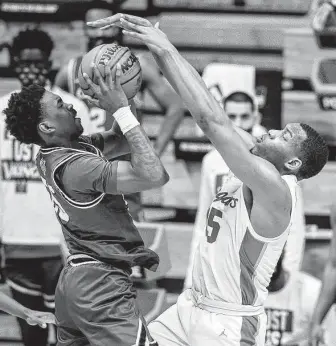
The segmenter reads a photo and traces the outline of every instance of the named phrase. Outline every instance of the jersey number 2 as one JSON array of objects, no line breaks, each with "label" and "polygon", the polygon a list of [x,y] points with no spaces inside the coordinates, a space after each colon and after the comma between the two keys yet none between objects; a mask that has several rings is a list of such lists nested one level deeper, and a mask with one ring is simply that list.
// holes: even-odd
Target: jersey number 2
[{"label": "jersey number 2", "polygon": [[[214,243],[216,240],[220,229],[220,225],[218,221],[216,221],[216,218],[221,218],[222,216],[222,211],[219,210],[215,208],[211,208],[210,212],[208,214],[206,231],[207,241],[209,243]],[[211,229],[210,231],[208,230]]]}]

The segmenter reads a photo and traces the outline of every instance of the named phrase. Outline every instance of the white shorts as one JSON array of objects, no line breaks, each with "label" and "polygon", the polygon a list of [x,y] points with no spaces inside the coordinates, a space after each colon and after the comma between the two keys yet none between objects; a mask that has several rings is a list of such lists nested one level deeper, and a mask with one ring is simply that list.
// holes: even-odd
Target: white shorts
[{"label": "white shorts", "polygon": [[216,346],[265,346],[265,340],[267,317],[264,312],[260,314],[252,316],[244,316],[230,315],[218,312],[208,311],[204,307],[196,306],[192,297],[192,291],[188,288],[179,297],[177,303],[168,309],[148,326],[151,335],[160,346],[174,346],[178,345],[189,346],[203,346],[207,345]]}]

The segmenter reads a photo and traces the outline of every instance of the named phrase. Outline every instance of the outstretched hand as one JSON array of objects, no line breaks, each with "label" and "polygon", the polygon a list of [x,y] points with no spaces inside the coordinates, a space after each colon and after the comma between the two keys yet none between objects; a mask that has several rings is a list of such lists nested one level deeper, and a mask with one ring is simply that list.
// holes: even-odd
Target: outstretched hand
[{"label": "outstretched hand", "polygon": [[96,65],[92,64],[93,71],[93,75],[96,76],[98,84],[95,84],[89,77],[85,72],[83,75],[85,80],[93,94],[92,98],[86,95],[87,96],[83,97],[96,106],[105,110],[109,112],[113,113],[122,107],[128,106],[128,100],[126,95],[122,87],[120,82],[121,72],[121,67],[119,62],[116,67],[112,70],[106,65],[104,70],[105,74],[105,81],[99,70]]},{"label": "outstretched hand", "polygon": [[55,317],[52,313],[48,312],[44,312],[32,310],[29,310],[27,313],[26,322],[30,325],[38,325],[42,328],[46,328],[48,323],[49,324],[55,324]]},{"label": "outstretched hand", "polygon": [[173,46],[170,42],[167,37],[159,28],[159,23],[157,22],[154,26],[146,19],[139,17],[126,14],[119,13],[112,16],[92,22],[88,22],[87,25],[92,27],[99,28],[103,30],[108,28],[112,26],[120,26],[123,30],[123,34],[136,38],[140,40],[155,54],[160,55],[167,49],[171,49]]}]

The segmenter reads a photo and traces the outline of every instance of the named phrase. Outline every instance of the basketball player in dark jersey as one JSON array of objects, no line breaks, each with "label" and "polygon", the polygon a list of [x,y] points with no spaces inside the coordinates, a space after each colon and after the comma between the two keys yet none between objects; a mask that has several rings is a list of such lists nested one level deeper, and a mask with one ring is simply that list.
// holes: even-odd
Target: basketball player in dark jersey
[{"label": "basketball player in dark jersey", "polygon": [[[141,237],[132,220],[123,197],[123,193],[132,193],[162,186],[168,181],[168,175],[145,133],[130,109],[127,98],[120,85],[121,68],[120,63],[112,74],[106,67],[106,84],[103,80],[97,68],[94,68],[100,87],[94,85],[86,75],[86,80],[94,91],[99,101],[97,105],[113,115],[123,135],[109,131],[88,136],[81,136],[83,129],[72,105],[64,103],[61,98],[39,86],[34,85],[12,95],[4,112],[6,116],[6,122],[9,132],[23,143],[34,143],[41,146],[36,162],[41,178],[49,193],[71,254],[59,280],[56,292],[56,319],[58,327],[58,345],[71,346],[87,345],[104,346],[117,346],[144,345],[146,337],[145,326],[141,321],[139,312],[135,304],[136,294],[130,277],[131,267],[138,265],[154,271],[158,267],[159,259],[156,253],[144,247]],[[118,161],[113,159],[125,154],[131,154],[131,161]]]},{"label": "basketball player in dark jersey", "polygon": [[[140,91],[137,96],[137,114],[139,122],[141,123],[141,109],[144,103],[144,93],[148,92],[160,106],[165,113],[165,117],[158,134],[154,147],[159,156],[163,153],[170,139],[171,139],[182,120],[184,115],[184,108],[178,96],[160,72],[154,60],[150,60],[142,56],[138,56],[141,64],[143,81]],[[68,64],[61,69],[56,77],[55,84],[64,90],[70,92],[82,100],[84,95],[79,85],[77,77],[78,69],[82,60],[82,55],[70,60]],[[119,28],[111,28],[107,30],[102,30],[93,28],[85,27],[84,31],[87,38],[87,52],[99,45],[115,42],[120,44],[122,37],[121,32]],[[91,121],[96,128],[96,132],[107,130],[111,128],[113,121],[113,117],[107,116],[105,111],[88,103],[87,104],[90,110]],[[112,15],[111,5],[104,3],[96,4],[86,12],[85,21],[93,21],[97,19],[104,18]],[[124,196],[127,202],[132,216],[135,221],[144,221],[141,203],[141,195],[138,193]]]}]

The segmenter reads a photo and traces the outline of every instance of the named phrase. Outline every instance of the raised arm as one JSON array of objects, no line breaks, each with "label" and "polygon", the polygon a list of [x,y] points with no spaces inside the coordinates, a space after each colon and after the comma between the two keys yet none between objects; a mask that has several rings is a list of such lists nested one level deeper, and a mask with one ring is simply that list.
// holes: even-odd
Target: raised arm
[{"label": "raised arm", "polygon": [[167,81],[161,74],[154,61],[140,57],[140,61],[142,69],[143,82],[146,86],[146,88],[154,99],[161,107],[165,113],[164,119],[160,127],[154,147],[159,156],[161,156],[184,118],[185,109],[179,96],[175,92]]},{"label": "raised arm", "polygon": [[[90,137],[98,144],[97,147],[102,151],[104,155],[109,161],[130,153],[130,147],[126,138],[121,131],[118,122],[114,121],[112,128],[106,131],[99,133],[94,134]],[[137,113],[135,104],[133,100],[130,103],[130,108],[134,116],[137,117]],[[107,116],[113,117],[113,115],[107,112]],[[97,144],[91,143],[95,145]]]},{"label": "raised arm", "polygon": [[[87,75],[84,76],[88,84],[96,95],[97,99],[97,106],[101,107],[112,114],[117,122],[124,137],[126,138],[131,156],[131,161],[121,161],[117,163],[105,162],[98,158],[87,161],[87,172],[84,171],[86,166],[76,168],[82,170],[82,175],[87,177],[87,183],[83,182],[76,188],[80,190],[94,190],[109,193],[129,193],[141,191],[160,186],[166,183],[169,177],[159,158],[156,154],[152,146],[148,137],[129,108],[127,98],[120,84],[121,68],[119,64],[112,74],[108,67],[105,68],[105,83],[98,69],[94,66],[94,73],[98,80],[99,86],[95,85]],[[74,184],[71,174],[72,170],[68,169],[63,180],[66,180],[69,176],[69,182]],[[105,136],[104,142],[113,147],[112,140]],[[83,164],[76,162],[77,166]],[[80,178],[76,182],[80,184]]]},{"label": "raised arm", "polygon": [[194,68],[183,58],[169,41],[164,33],[156,27],[152,26],[148,20],[124,14],[118,14],[111,17],[97,21],[89,25],[104,26],[111,24],[121,25],[125,29],[124,34],[141,40],[151,51],[165,77],[179,95],[201,128],[217,149],[235,175],[247,185],[266,209],[271,208],[287,210],[287,206],[291,204],[289,189],[277,170],[272,164],[265,160],[252,154],[234,128],[230,120],[208,90],[202,79]]}]

